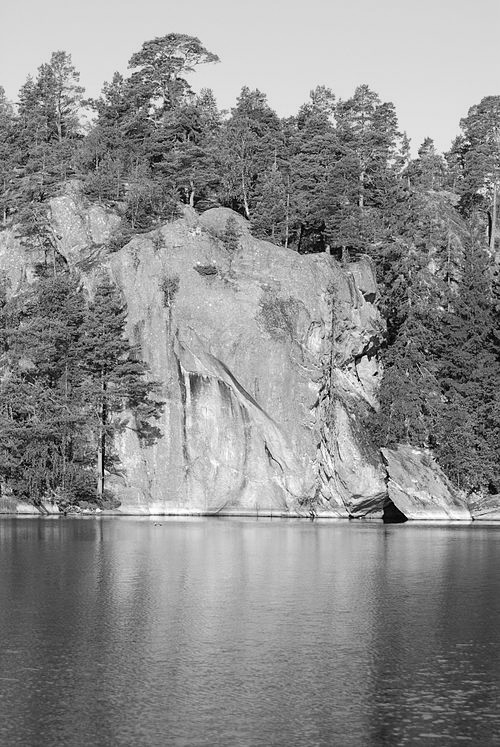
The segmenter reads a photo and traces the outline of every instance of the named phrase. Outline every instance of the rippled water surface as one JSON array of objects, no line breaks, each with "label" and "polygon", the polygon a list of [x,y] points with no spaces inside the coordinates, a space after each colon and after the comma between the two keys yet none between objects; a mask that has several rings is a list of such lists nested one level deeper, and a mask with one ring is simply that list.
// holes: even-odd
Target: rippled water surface
[{"label": "rippled water surface", "polygon": [[0,745],[287,745],[500,745],[500,527],[449,527],[271,520],[208,519],[180,520],[123,518],[54,519],[8,518],[0,519]]}]

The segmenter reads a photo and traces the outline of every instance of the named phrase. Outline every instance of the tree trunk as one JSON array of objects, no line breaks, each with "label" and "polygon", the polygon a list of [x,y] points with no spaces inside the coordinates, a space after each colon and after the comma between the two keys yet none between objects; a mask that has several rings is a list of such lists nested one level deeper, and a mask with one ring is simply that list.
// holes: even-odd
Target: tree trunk
[{"label": "tree trunk", "polygon": [[104,488],[104,443],[104,434],[102,424],[99,428],[98,441],[97,464],[97,494],[101,499],[103,494]]},{"label": "tree trunk", "polygon": [[491,225],[489,241],[489,245],[491,252],[495,255],[496,226],[497,220],[497,212],[498,190],[498,185],[496,182],[494,185],[493,198],[493,202],[491,214]]},{"label": "tree trunk", "polygon": [[364,207],[364,190],[365,172],[361,170],[359,177],[359,183],[358,202],[358,206],[362,211]]},{"label": "tree trunk", "polygon": [[304,226],[305,225],[301,224],[298,242],[297,251],[299,254],[301,249],[304,231]]},{"label": "tree trunk", "polygon": [[97,450],[97,493],[100,498],[102,498],[104,490],[104,468],[105,460],[106,438],[105,434],[106,412],[105,397],[106,389],[106,385],[103,375],[101,377],[101,386],[102,398],[99,415],[99,424]]},{"label": "tree trunk", "polygon": [[287,184],[286,203],[285,226],[285,248],[288,248],[289,238],[289,223],[290,201],[290,177],[288,173],[287,178]]},{"label": "tree trunk", "polygon": [[58,142],[61,143],[63,139],[62,132],[62,118],[61,103],[60,98],[57,103],[56,124],[57,130]]},{"label": "tree trunk", "polygon": [[250,219],[250,215],[248,203],[247,193],[245,180],[244,171],[242,170],[241,178],[242,180],[242,189],[243,199],[244,205],[245,215],[248,220]]}]

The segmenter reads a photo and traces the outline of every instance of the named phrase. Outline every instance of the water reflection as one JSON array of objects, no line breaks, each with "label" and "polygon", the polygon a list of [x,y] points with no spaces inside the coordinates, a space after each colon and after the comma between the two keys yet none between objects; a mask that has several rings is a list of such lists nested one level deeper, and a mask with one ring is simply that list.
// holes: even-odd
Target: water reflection
[{"label": "water reflection", "polygon": [[455,744],[460,738],[475,744],[493,744],[500,740],[500,718],[497,712],[500,663],[498,575],[500,568],[500,529],[493,527],[428,527],[233,519],[163,520],[158,527],[152,519],[19,519],[0,520],[0,740],[1,744],[49,745],[266,745]]}]

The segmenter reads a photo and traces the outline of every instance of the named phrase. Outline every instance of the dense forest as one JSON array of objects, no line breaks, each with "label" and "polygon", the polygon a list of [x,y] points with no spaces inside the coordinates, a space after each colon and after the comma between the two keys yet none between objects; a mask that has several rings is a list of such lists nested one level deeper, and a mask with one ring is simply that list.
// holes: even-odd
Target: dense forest
[{"label": "dense forest", "polygon": [[279,118],[262,92],[243,87],[232,111],[219,111],[212,90],[193,91],[188,79],[197,66],[219,60],[191,35],[170,34],[147,42],[129,60],[129,77],[116,73],[97,99],[86,99],[70,54],[58,50],[22,87],[14,104],[0,87],[0,205],[3,230],[14,228],[26,248],[45,258],[37,266],[37,280],[12,297],[5,278],[0,278],[0,485],[36,504],[49,495],[63,505],[81,501],[112,506],[103,475],[114,468],[113,437],[125,425],[123,411],[132,410],[139,435],[148,443],[161,435],[153,424],[163,407],[155,383],[148,380],[146,366],[124,336],[126,313],[120,294],[105,275],[90,299],[58,251],[50,220],[49,202],[71,180],[78,180],[88,198],[108,206],[121,216],[121,225],[107,247],[111,253],[125,244],[131,236],[176,218],[183,203],[199,211],[227,205],[250,220],[253,234],[297,253],[328,252],[344,263],[368,254],[376,268],[387,335],[381,354],[385,370],[380,393],[381,408],[367,425],[379,446],[407,443],[431,449],[453,482],[467,491],[500,493],[500,291],[497,260],[499,249],[497,208],[500,179],[500,94],[474,104],[460,123],[461,133],[442,156],[428,137],[412,158],[408,138],[399,131],[395,107],[362,84],[344,101],[323,85],[316,87],[294,117]]}]

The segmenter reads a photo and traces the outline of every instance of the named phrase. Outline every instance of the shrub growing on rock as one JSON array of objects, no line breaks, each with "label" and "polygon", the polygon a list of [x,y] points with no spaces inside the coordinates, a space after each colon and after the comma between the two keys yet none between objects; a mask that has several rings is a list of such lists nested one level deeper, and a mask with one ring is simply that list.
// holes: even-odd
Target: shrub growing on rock
[{"label": "shrub growing on rock", "polygon": [[297,318],[299,311],[299,301],[291,296],[287,297],[280,297],[268,292],[261,301],[258,317],[265,330],[275,339],[282,339],[289,336],[292,341],[294,338]]},{"label": "shrub growing on rock", "polygon": [[238,250],[239,246],[240,232],[239,232],[236,220],[232,215],[227,219],[224,232],[222,236],[222,240],[225,247],[229,252],[233,253]]},{"label": "shrub growing on rock", "polygon": [[160,281],[160,289],[162,293],[163,299],[163,306],[166,308],[170,308],[173,302],[173,300],[179,288],[179,276],[170,276],[164,275]]}]

